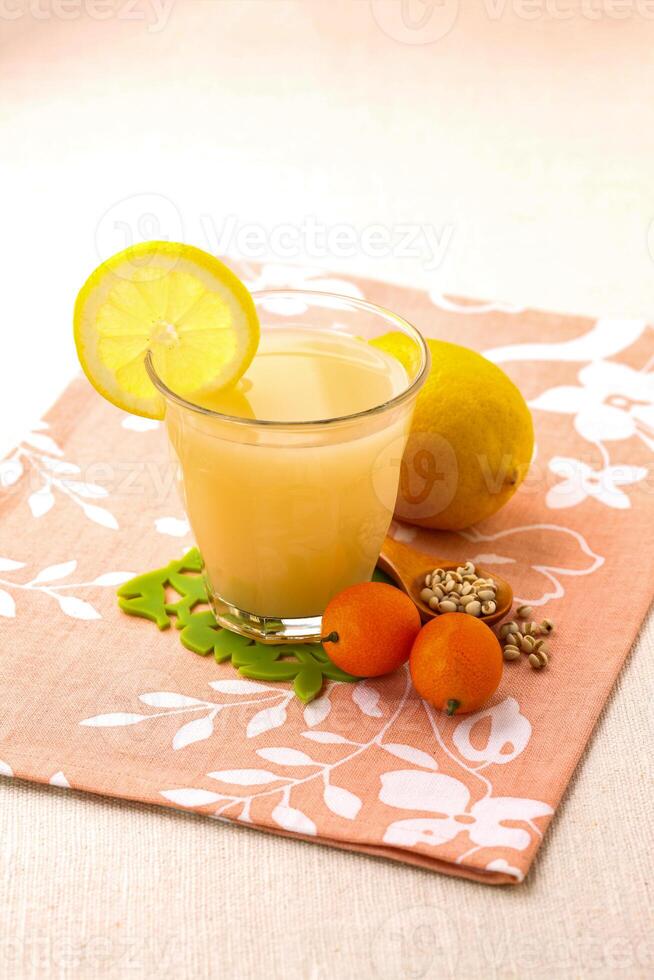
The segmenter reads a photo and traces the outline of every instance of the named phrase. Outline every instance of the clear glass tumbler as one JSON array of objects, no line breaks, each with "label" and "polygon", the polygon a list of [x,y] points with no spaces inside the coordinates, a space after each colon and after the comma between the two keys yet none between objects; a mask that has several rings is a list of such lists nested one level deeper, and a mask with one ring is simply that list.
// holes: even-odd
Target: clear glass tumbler
[{"label": "clear glass tumbler", "polygon": [[207,589],[216,619],[222,626],[265,643],[319,640],[322,613],[331,597],[350,584],[370,580],[394,511],[402,459],[416,397],[429,372],[429,351],[420,333],[400,316],[362,300],[316,292],[271,290],[253,294],[263,335],[289,328],[328,334],[336,346],[344,338],[368,341],[392,334],[390,350],[400,352],[403,380],[391,399],[347,416],[290,422],[225,415],[186,400],[165,386],[148,357],[147,366],[152,380],[166,400],[166,426],[176,460],[179,484],[192,530],[202,556]]}]

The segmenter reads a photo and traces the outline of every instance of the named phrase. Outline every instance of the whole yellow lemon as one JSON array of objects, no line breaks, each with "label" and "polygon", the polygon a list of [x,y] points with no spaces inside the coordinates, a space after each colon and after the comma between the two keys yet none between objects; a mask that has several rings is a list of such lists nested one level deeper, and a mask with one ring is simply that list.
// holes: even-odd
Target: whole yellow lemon
[{"label": "whole yellow lemon", "polygon": [[[418,397],[409,440],[402,459],[400,484],[395,513],[400,520],[435,529],[457,530],[487,518],[508,502],[526,475],[533,454],[534,436],[531,413],[520,391],[501,369],[478,353],[459,345],[443,341],[428,340],[432,362],[429,376]],[[409,371],[412,367],[416,349],[403,334],[389,333],[371,342],[401,361]]]}]

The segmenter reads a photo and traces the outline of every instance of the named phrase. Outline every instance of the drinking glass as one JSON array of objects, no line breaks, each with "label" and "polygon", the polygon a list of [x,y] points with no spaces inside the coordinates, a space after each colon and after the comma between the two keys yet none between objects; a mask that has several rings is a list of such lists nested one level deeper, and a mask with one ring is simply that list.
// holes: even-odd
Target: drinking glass
[{"label": "drinking glass", "polygon": [[167,430],[174,455],[181,494],[202,559],[210,604],[219,625],[267,644],[319,640],[321,616],[329,600],[346,586],[370,580],[392,517],[399,483],[401,463],[416,398],[429,372],[429,349],[418,330],[397,314],[357,298],[299,290],[268,290],[253,294],[262,332],[296,329],[334,333],[335,341],[343,337],[367,341],[393,333],[393,344],[400,344],[407,382],[389,400],[349,415],[318,420],[282,421],[225,415],[187,400],[164,385],[148,355],[146,365],[151,379],[165,399]]}]

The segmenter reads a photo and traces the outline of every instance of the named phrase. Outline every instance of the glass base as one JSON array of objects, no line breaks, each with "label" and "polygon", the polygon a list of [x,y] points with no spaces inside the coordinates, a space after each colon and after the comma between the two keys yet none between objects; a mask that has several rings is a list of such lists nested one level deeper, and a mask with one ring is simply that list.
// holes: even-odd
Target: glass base
[{"label": "glass base", "polygon": [[240,609],[221,597],[209,592],[209,601],[215,617],[219,625],[231,631],[264,644],[302,643],[319,642],[321,637],[321,616],[298,618],[279,618],[259,616]]}]

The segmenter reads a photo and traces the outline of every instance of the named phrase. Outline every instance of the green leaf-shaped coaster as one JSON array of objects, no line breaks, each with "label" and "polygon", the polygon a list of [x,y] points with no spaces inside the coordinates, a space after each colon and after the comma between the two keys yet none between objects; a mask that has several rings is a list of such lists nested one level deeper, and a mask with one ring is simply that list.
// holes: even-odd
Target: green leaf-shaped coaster
[{"label": "green leaf-shaped coaster", "polygon": [[[263,681],[292,681],[295,694],[304,702],[309,702],[319,694],[325,679],[347,682],[358,680],[333,665],[321,644],[298,644],[264,645],[220,627],[211,611],[208,607],[208,599],[201,571],[201,559],[197,548],[192,548],[180,559],[162,568],[140,575],[125,583],[117,590],[119,607],[127,614],[151,620],[162,630],[169,628],[173,621],[180,634],[180,640],[186,648],[202,656],[212,653],[218,664],[229,659],[242,676]],[[168,601],[167,589],[173,589],[180,597],[175,601]],[[385,576],[376,573],[375,580],[386,580]]]}]

